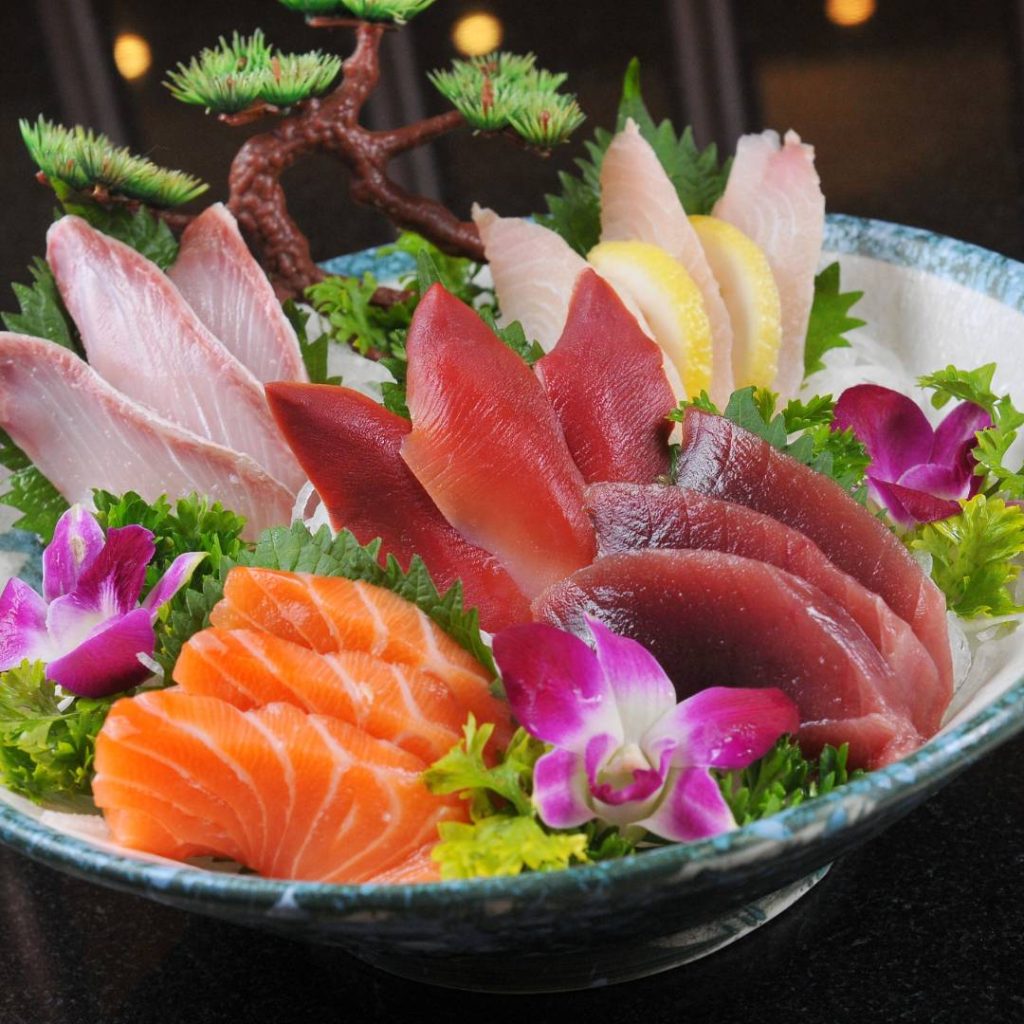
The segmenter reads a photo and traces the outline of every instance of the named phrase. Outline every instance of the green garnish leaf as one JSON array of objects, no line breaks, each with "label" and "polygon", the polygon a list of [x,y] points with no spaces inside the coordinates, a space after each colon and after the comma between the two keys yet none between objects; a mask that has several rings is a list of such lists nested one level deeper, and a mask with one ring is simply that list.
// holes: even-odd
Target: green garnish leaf
[{"label": "green garnish leaf", "polygon": [[43,476],[5,431],[0,428],[0,464],[12,471],[6,482],[7,489],[0,497],[0,504],[9,506],[21,512],[13,527],[38,534],[45,543],[51,540],[57,522],[69,505],[47,478]]},{"label": "green garnish leaf", "polygon": [[804,378],[824,368],[822,357],[830,349],[851,347],[845,333],[864,325],[865,321],[849,316],[849,310],[864,294],[859,291],[841,293],[840,288],[840,267],[838,262],[833,262],[815,277],[814,296],[807,329],[804,357]]},{"label": "green garnish leaf", "polygon": [[514,321],[502,327],[498,326],[492,308],[485,307],[478,311],[486,324],[505,345],[511,349],[525,361],[528,365],[532,366],[545,355],[544,350],[537,341],[528,340],[524,329],[519,321]]},{"label": "green garnish leaf", "polygon": [[533,817],[494,815],[472,823],[443,822],[438,825],[440,840],[430,855],[440,866],[442,880],[466,878],[520,875],[524,870],[541,872],[566,869],[575,863],[587,863],[587,836],[582,833],[549,833]]},{"label": "green garnish leaf", "polygon": [[805,758],[792,736],[783,735],[765,755],[745,768],[727,771],[718,769],[711,770],[737,823],[743,825],[766,817],[815,797],[824,795],[847,782],[864,774],[859,770],[851,772],[847,769],[848,743],[835,748],[827,744],[817,760]]},{"label": "green garnish leaf", "polygon": [[164,221],[143,207],[133,211],[123,207],[107,207],[90,202],[76,202],[66,197],[62,202],[64,213],[80,216],[101,232],[126,244],[165,270],[173,264],[178,255],[179,245],[170,229]]},{"label": "green garnish leaf", "polygon": [[314,340],[310,342],[306,327],[311,316],[291,298],[283,304],[283,311],[294,329],[299,345],[300,352],[310,383],[341,384],[341,378],[329,375],[328,359],[330,336],[327,332],[322,333]]},{"label": "green garnish leaf", "polygon": [[1016,505],[1009,505],[1000,499],[979,494],[970,500],[961,502],[961,513],[946,519],[920,525],[908,542],[912,550],[927,552],[932,558],[931,577],[946,596],[949,608],[964,618],[1018,614],[1024,612],[1024,607],[1015,600],[1013,586],[1021,572],[1020,558],[1024,553],[1024,509]]},{"label": "green garnish leaf", "polygon": [[46,339],[71,350],[81,355],[83,350],[76,330],[65,308],[52,273],[44,258],[35,257],[29,269],[33,282],[30,286],[16,283],[12,287],[20,307],[20,312],[0,314],[7,329],[12,332]]},{"label": "green garnish leaf", "polygon": [[996,363],[990,363],[970,371],[961,370],[953,366],[919,378],[918,383],[922,388],[933,390],[932,403],[935,408],[942,408],[952,399],[973,402],[986,410],[992,419],[993,427],[978,432],[973,456],[977,461],[976,474],[987,477],[986,490],[1015,499],[1024,499],[1024,466],[1013,469],[1004,465],[1004,461],[1024,422],[1024,413],[1017,409],[1008,395],[997,395],[992,389],[992,381],[996,368]]},{"label": "green garnish leaf", "polygon": [[114,699],[92,700],[78,697],[62,710],[55,684],[46,680],[44,664],[25,662],[0,674],[0,782],[8,788],[39,803],[58,804],[74,810],[88,809],[96,736]]},{"label": "green garnish leaf", "polygon": [[[641,135],[652,147],[673,184],[687,214],[708,214],[724,191],[730,165],[730,160],[720,164],[716,145],[712,144],[702,150],[696,144],[692,130],[689,126],[679,136],[668,119],[656,124],[648,110],[641,94],[639,61],[635,58],[627,66],[616,121],[616,132],[622,130],[630,117],[636,122]],[[540,222],[558,233],[577,251],[585,255],[600,241],[600,164],[615,134],[604,129],[597,129],[592,141],[585,143],[587,157],[575,160],[580,172],[578,178],[564,172],[558,174],[562,194],[545,196],[548,213],[537,218]]]},{"label": "green garnish leaf", "polygon": [[478,724],[471,713],[463,729],[463,739],[424,773],[423,780],[430,792],[440,795],[458,793],[471,803],[471,816],[477,820],[507,809],[518,815],[532,815],[531,793],[533,768],[545,749],[544,744],[533,738],[521,728],[514,734],[507,748],[498,758],[494,767],[488,767],[482,754],[495,728],[491,723]]}]

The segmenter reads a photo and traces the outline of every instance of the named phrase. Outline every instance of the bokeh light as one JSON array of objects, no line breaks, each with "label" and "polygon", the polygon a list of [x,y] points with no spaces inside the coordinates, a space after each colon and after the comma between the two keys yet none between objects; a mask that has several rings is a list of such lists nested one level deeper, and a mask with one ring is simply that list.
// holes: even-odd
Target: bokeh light
[{"label": "bokeh light", "polygon": [[127,80],[134,80],[140,78],[146,74],[152,63],[152,56],[150,46],[146,39],[136,33],[124,32],[117,35],[114,42],[113,53],[115,64],[119,73]]},{"label": "bokeh light", "polygon": [[851,27],[862,24],[871,18],[876,13],[876,0],[826,0],[825,10],[826,16],[833,24],[843,27]]},{"label": "bokeh light", "polygon": [[504,27],[500,19],[493,14],[485,11],[473,11],[462,15],[455,22],[452,29],[452,40],[456,49],[462,54],[470,57],[484,55],[498,48],[501,44],[504,34]]}]

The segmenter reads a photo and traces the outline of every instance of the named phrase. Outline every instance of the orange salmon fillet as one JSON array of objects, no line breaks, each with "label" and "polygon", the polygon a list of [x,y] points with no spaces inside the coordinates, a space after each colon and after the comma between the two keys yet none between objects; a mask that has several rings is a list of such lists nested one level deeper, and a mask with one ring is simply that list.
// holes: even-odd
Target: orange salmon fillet
[{"label": "orange salmon fillet", "polygon": [[217,697],[244,711],[274,703],[288,703],[310,713],[337,717],[381,739],[387,740],[431,763],[444,755],[460,740],[466,711],[449,689],[438,677],[406,665],[388,662],[361,651],[345,651],[323,655],[267,632],[210,628],[197,633],[184,645],[174,668],[174,679],[187,693]]},{"label": "orange salmon fillet", "polygon": [[212,610],[211,623],[217,628],[261,630],[323,654],[355,650],[430,673],[443,681],[466,710],[474,714],[478,722],[495,722],[495,738],[500,742],[511,734],[508,706],[490,693],[488,671],[415,605],[388,590],[360,581],[256,568],[236,567],[227,575],[223,600]]},{"label": "orange salmon fillet", "polygon": [[435,843],[440,820],[464,820],[466,810],[456,799],[431,796],[420,781],[424,760],[334,717],[309,714],[282,702],[246,712],[217,698],[164,689],[117,701],[97,739],[94,796],[119,844],[174,858],[205,854],[231,857],[267,877],[350,883],[424,877],[423,849]]}]

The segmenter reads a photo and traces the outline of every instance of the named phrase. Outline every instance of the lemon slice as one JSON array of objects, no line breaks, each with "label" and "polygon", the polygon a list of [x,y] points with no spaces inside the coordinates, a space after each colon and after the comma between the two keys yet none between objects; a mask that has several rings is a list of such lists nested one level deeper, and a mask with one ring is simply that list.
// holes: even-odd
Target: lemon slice
[{"label": "lemon slice", "polygon": [[776,378],[781,340],[781,310],[778,290],[766,255],[751,239],[733,225],[719,218],[694,215],[689,219],[697,234],[713,274],[717,281],[733,330],[733,368],[736,389],[750,386],[771,387]]},{"label": "lemon slice", "polygon": [[652,244],[636,241],[613,241],[600,243],[588,254],[588,260],[598,273],[607,280],[627,304],[637,306],[654,334],[655,339],[680,374],[686,397],[692,397],[711,387],[712,339],[710,325],[699,289],[681,264],[662,248]]}]

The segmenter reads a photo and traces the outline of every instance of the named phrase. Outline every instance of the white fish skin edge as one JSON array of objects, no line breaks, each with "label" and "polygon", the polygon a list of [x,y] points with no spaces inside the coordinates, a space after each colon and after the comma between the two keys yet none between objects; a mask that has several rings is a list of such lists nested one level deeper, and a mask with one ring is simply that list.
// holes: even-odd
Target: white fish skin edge
[{"label": "white fish skin edge", "polygon": [[43,339],[0,332],[0,425],[69,502],[91,503],[94,487],[120,494],[132,489],[151,502],[164,493],[174,500],[194,491],[218,501],[247,518],[246,538],[253,539],[266,527],[289,523],[293,494],[249,457],[197,436],[165,420],[119,393],[73,352]]},{"label": "white fish skin edge", "polygon": [[805,340],[814,291],[814,279],[821,256],[824,231],[825,201],[814,164],[814,147],[802,143],[798,134],[789,130],[782,141],[776,131],[741,136],[724,193],[712,213],[737,227],[763,250],[772,270],[781,299],[782,337],[777,376],[773,388],[785,399],[796,396],[803,378]]},{"label": "white fish skin edge", "polygon": [[166,273],[202,322],[261,382],[288,380],[304,381],[308,379],[295,332],[283,311],[269,280],[243,240],[235,218],[223,204],[217,203],[204,210],[183,232],[178,258]]},{"label": "white fish skin edge", "polygon": [[83,219],[68,215],[49,227],[47,257],[66,305],[79,330],[91,367],[121,393],[198,435],[248,455],[295,492],[300,488],[306,476],[276,428],[260,382],[207,330],[166,275],[157,266],[130,247],[95,230]]},{"label": "white fish skin edge", "polygon": [[642,137],[635,122],[628,118],[624,129],[614,137],[603,158],[600,172],[602,241],[638,241],[659,246],[681,264],[700,291],[712,331],[713,356],[711,398],[723,408],[734,387],[732,356],[733,331],[719,286],[675,188],[650,144]]}]

